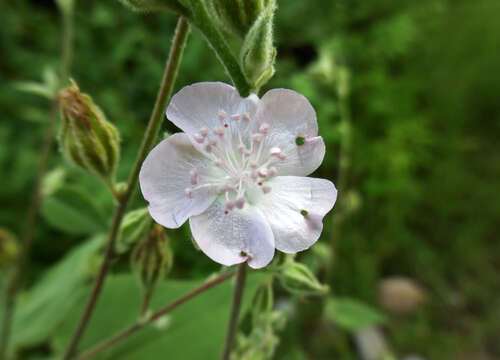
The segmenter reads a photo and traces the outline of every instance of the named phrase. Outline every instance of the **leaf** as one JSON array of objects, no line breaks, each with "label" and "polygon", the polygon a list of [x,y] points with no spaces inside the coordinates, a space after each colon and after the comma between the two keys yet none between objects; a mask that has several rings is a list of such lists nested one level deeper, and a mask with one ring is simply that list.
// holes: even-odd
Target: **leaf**
[{"label": "leaf", "polygon": [[86,242],[82,245],[69,253],[66,257],[43,275],[41,279],[33,288],[21,295],[15,311],[13,323],[12,344],[16,347],[30,346],[38,344],[46,340],[55,329],[74,309],[75,305],[84,300],[87,290],[83,286],[91,276],[92,272],[88,265],[92,263],[91,259],[97,254],[98,250],[104,243],[105,237],[99,236]]},{"label": "leaf", "polygon": [[[163,354],[168,354],[171,359],[217,359],[222,351],[230,309],[232,289],[231,279],[201,294],[169,313],[166,327],[150,325],[96,357],[96,359],[136,360],[154,359]],[[80,349],[87,349],[134,323],[137,319],[141,301],[141,295],[137,281],[132,275],[116,275],[108,279],[85,337],[81,343]],[[204,281],[180,281],[172,280],[159,284],[152,300],[152,309],[159,309],[202,285]],[[53,346],[60,351],[64,350],[75,327],[84,303],[82,302],[74,307],[73,315],[58,329]],[[263,278],[261,274],[255,273],[248,278],[244,295],[242,313],[249,305],[255,291]]]},{"label": "leaf", "polygon": [[97,207],[92,200],[92,196],[79,188],[68,186],[63,186],[51,196],[44,199],[41,209],[41,214],[48,223],[59,230],[71,234],[79,235],[95,233],[101,231],[106,230],[106,218]]},{"label": "leaf", "polygon": [[385,322],[386,319],[384,315],[375,309],[357,300],[350,298],[334,298],[328,300],[325,310],[326,317],[345,330],[355,332],[365,327]]}]

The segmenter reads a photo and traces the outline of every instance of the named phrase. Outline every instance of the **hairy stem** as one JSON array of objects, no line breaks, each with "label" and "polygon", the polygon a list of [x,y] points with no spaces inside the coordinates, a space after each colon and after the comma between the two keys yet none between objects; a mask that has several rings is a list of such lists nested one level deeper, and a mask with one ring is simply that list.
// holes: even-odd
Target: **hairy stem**
[{"label": "hairy stem", "polygon": [[159,130],[163,121],[165,108],[171,96],[184,49],[190,29],[189,25],[184,18],[180,17],[178,21],[169,55],[158,94],[141,146],[129,177],[126,190],[120,197],[114,216],[107,243],[105,254],[100,269],[90,296],[77,328],[63,358],[66,360],[71,359],[86,328],[93,312],[96,303],[99,296],[112,259],[114,254],[114,246],[120,225],[130,199],[136,188],[141,165],[158,136]]},{"label": "hairy stem", "polygon": [[229,360],[232,347],[237,328],[243,293],[246,280],[246,276],[247,266],[246,262],[242,262],[238,267],[235,286],[233,294],[232,304],[231,309],[230,316],[224,348],[222,357],[220,358],[223,360]]},{"label": "hairy stem", "polygon": [[209,13],[204,1],[200,0],[190,0],[191,7],[193,12],[194,20],[195,25],[199,28],[225,68],[233,83],[243,98],[250,94],[251,87],[241,68],[237,59],[232,52],[222,34],[215,26],[213,22],[212,17]]},{"label": "hairy stem", "polygon": [[[35,180],[27,213],[21,240],[22,248],[19,260],[8,283],[4,304],[0,343],[0,359],[2,360],[6,357],[11,328],[16,296],[22,285],[25,270],[28,266],[31,246],[33,241],[34,232],[37,222],[42,199],[41,194],[41,188],[44,177],[48,167],[54,142],[54,135],[58,117],[58,103],[56,97],[53,102],[46,126],[44,138],[37,168]],[[71,61],[72,37],[72,15],[62,11],[62,44],[61,48],[59,80],[58,88],[60,88],[68,75]]]},{"label": "hairy stem", "polygon": [[144,322],[135,324],[103,342],[84,352],[75,359],[78,360],[84,360],[92,357],[104,350],[112,346],[143,328],[147,325],[184,303],[198,295],[233,276],[236,272],[232,271],[233,272],[228,272],[221,275],[215,279],[207,282],[198,288],[178,299],[162,309],[154,313]]}]

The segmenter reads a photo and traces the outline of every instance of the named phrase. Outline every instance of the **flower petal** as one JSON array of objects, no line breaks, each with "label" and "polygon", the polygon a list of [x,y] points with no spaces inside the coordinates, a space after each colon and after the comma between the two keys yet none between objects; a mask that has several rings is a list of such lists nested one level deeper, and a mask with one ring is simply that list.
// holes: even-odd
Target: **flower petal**
[{"label": "flower petal", "polygon": [[289,176],[278,176],[267,183],[273,189],[268,194],[264,194],[256,200],[256,205],[263,214],[265,218],[271,226],[275,239],[276,248],[286,253],[294,253],[307,249],[317,241],[323,228],[322,219],[334,206],[337,196],[337,190],[332,182],[324,179]]},{"label": "flower petal", "polygon": [[314,109],[308,100],[300,94],[292,90],[284,89],[274,89],[269,91],[262,97],[259,111],[257,127],[264,122],[270,125],[269,133],[265,139],[266,148],[278,147],[285,154],[286,158],[275,165],[281,175],[291,175],[304,176],[308,175],[318,168],[322,161],[325,153],[325,145],[322,138],[318,136],[318,126]]},{"label": "flower petal", "polygon": [[[246,98],[242,98],[234,87],[221,82],[201,82],[184,87],[177,93],[172,98],[166,112],[167,118],[172,121],[175,125],[191,136],[198,132],[202,128],[212,129],[216,126],[220,126],[219,112],[223,110],[226,114],[226,119],[230,120],[230,116],[236,114],[241,115],[247,113],[252,118],[256,112],[259,101],[257,96],[253,94]],[[238,123],[236,120],[232,123]]]},{"label": "flower petal", "polygon": [[223,198],[215,201],[205,212],[197,216],[191,217],[189,222],[194,239],[205,254],[213,260],[224,265],[228,266],[244,262],[247,258],[242,252],[248,255],[248,264],[251,268],[260,268],[266,266],[272,259],[274,255],[274,241],[273,234],[269,225],[258,210],[250,206],[246,206],[242,209],[234,210],[226,214]]},{"label": "flower petal", "polygon": [[206,210],[215,199],[215,193],[212,188],[206,187],[194,191],[191,198],[186,195],[186,188],[190,187],[191,176],[190,171],[195,167],[201,179],[207,171],[210,164],[208,160],[193,147],[187,135],[181,133],[177,133],[160,142],[149,154],[143,164],[139,176],[140,185],[143,196],[149,203],[149,211],[155,221],[168,228],[179,228],[190,216],[197,215]]}]

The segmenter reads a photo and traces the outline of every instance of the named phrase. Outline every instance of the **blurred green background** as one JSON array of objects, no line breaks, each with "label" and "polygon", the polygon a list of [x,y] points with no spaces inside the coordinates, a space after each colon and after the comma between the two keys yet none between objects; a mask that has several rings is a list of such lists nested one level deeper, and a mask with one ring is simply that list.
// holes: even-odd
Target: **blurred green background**
[{"label": "blurred green background", "polygon": [[[495,0],[424,0],[416,1],[376,0],[294,1],[280,0],[275,23],[277,56],[276,74],[265,88],[288,87],[305,95],[317,110],[320,132],[327,144],[326,160],[314,176],[332,179],[340,188],[338,203],[328,218],[319,244],[301,258],[316,270],[321,280],[328,281],[334,297],[354,299],[387,317],[377,328],[397,359],[413,354],[425,359],[500,359],[500,245],[498,238],[500,211],[500,104],[500,3]],[[116,1],[85,0],[76,2],[72,74],[83,91],[90,94],[121,132],[123,149],[118,178],[125,180],[134,159],[155,98],[176,20],[170,13],[133,13]],[[1,110],[0,135],[0,226],[20,235],[51,103],[45,99],[19,90],[18,81],[40,81],[46,73],[57,69],[60,44],[60,17],[56,5],[50,0],[0,1],[0,106]],[[100,182],[73,168],[66,167],[55,147],[50,169],[55,188],[47,187],[27,278],[28,288],[40,282],[47,270],[95,233],[106,231],[114,203]],[[318,299],[295,299],[275,355],[275,359],[360,359],[359,337],[353,332],[319,318]],[[197,29],[189,39],[175,89],[195,81],[230,81]],[[191,245],[188,229],[168,232],[175,252],[175,267],[170,277],[180,281],[198,279],[220,268]],[[61,322],[16,341],[17,359],[48,359],[65,343],[58,334],[72,330]],[[401,315],[396,306],[406,297],[395,289],[388,304],[380,290],[384,280],[402,276],[424,300]],[[349,72],[349,97],[339,97],[338,69]],[[37,316],[47,310],[44,303],[34,306],[25,327],[41,323]],[[116,288],[128,271],[127,260],[115,263]],[[328,258],[329,246],[334,247],[328,270],[316,264]],[[107,321],[95,339],[102,339],[117,330],[106,329]],[[94,273],[98,256],[89,262],[87,284]],[[104,301],[112,309],[125,299]],[[138,194],[131,209],[145,204]],[[288,296],[277,289],[286,307],[290,305]],[[201,354],[182,355],[174,358],[196,359]],[[212,336],[198,330],[197,341]],[[175,128],[166,121],[163,131],[174,132]],[[70,303],[65,311],[78,314]],[[158,358],[138,352],[142,359]],[[188,288],[180,282],[177,294]],[[112,311],[103,307],[102,313],[109,315]],[[156,299],[159,307],[166,299]]]}]

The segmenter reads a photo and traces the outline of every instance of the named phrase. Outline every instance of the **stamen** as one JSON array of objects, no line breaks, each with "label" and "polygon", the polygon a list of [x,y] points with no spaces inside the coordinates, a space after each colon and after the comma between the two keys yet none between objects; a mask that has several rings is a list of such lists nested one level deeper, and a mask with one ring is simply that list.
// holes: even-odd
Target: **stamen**
[{"label": "stamen", "polygon": [[268,170],[265,168],[263,168],[258,171],[258,176],[262,178],[266,178],[268,175]]},{"label": "stamen", "polygon": [[227,210],[233,210],[235,206],[235,202],[234,202],[230,200],[229,200],[227,201],[226,201],[225,205]]},{"label": "stamen", "polygon": [[212,145],[208,144],[205,146],[205,151],[209,153],[212,151]]},{"label": "stamen", "polygon": [[235,121],[240,120],[241,117],[240,114],[234,114],[232,115],[231,116],[231,120]]},{"label": "stamen", "polygon": [[206,137],[208,135],[209,131],[209,129],[205,127],[202,127],[199,132],[201,136]]},{"label": "stamen", "polygon": [[251,161],[253,162],[250,162],[250,167],[254,169],[255,169],[259,166],[258,165],[255,161]]},{"label": "stamen", "polygon": [[193,196],[193,192],[191,188],[185,188],[184,193],[185,191],[185,193],[188,198],[192,198]]},{"label": "stamen", "polygon": [[196,168],[193,168],[190,172],[190,181],[192,185],[196,185],[198,182],[199,176],[198,172]]},{"label": "stamen", "polygon": [[266,194],[270,192],[271,192],[272,188],[269,186],[266,185],[262,187],[262,190],[264,194]]},{"label": "stamen", "polygon": [[196,142],[200,143],[201,145],[204,142],[205,138],[205,137],[198,133],[195,133],[193,136]]},{"label": "stamen", "polygon": [[264,134],[256,133],[251,136],[252,140],[253,141],[259,143],[262,141],[263,135]]},{"label": "stamen", "polygon": [[242,209],[243,208],[245,203],[245,199],[243,198],[238,198],[235,202],[235,204],[238,209]]},{"label": "stamen", "polygon": [[244,113],[242,117],[244,119],[242,120],[249,121],[250,121],[250,115],[247,111],[246,113]]},{"label": "stamen", "polygon": [[270,149],[270,155],[273,156],[278,157],[281,152],[281,149],[277,147],[274,147]]},{"label": "stamen", "polygon": [[259,128],[259,133],[263,134],[267,134],[269,131],[270,126],[269,125],[268,123],[262,123]]},{"label": "stamen", "polygon": [[268,171],[268,175],[269,177],[273,177],[273,176],[277,175],[278,171],[276,168],[277,167],[271,167]]},{"label": "stamen", "polygon": [[222,121],[226,118],[227,113],[223,110],[221,109],[218,113],[218,118],[221,122]]},{"label": "stamen", "polygon": [[214,133],[220,137],[224,136],[225,132],[225,128],[220,126],[216,126],[213,131]]}]

